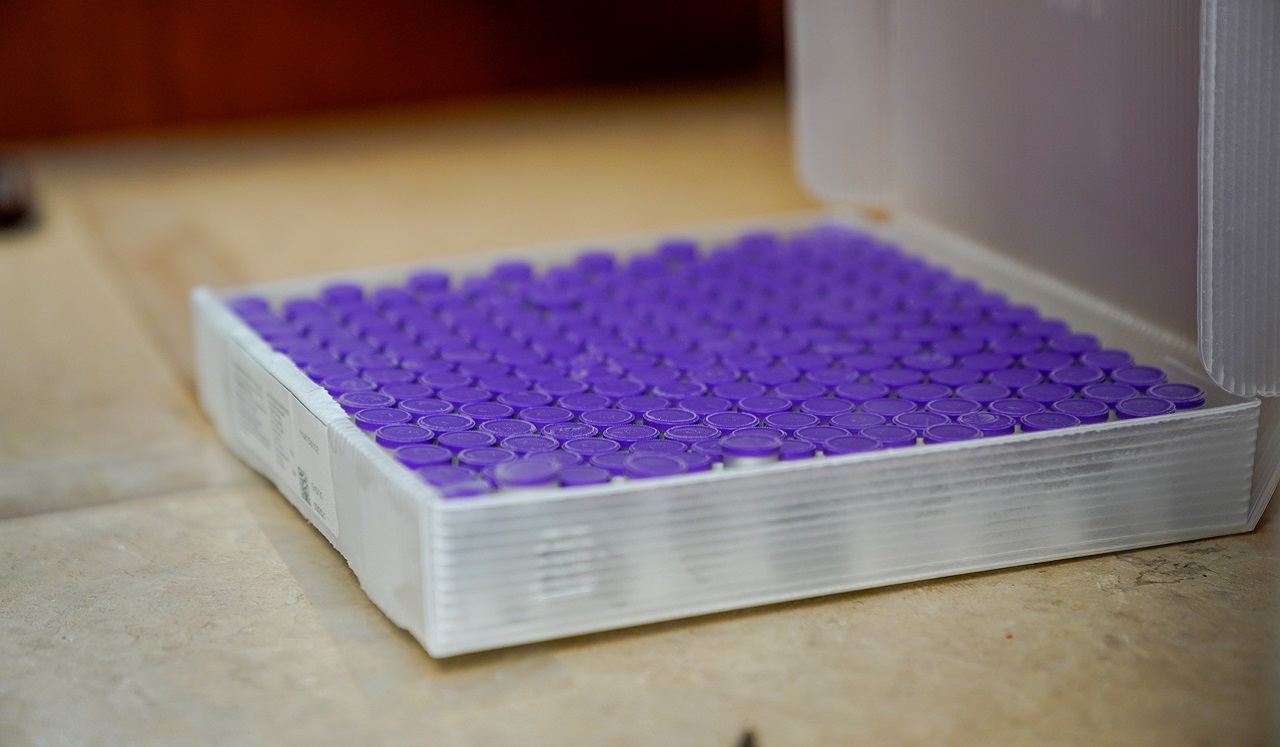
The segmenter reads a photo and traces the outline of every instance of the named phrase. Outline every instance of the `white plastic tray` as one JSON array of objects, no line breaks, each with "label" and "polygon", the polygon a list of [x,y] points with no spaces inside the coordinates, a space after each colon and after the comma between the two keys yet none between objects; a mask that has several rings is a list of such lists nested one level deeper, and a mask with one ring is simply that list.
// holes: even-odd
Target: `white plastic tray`
[{"label": "white plastic tray", "polygon": [[[1116,421],[1072,429],[868,454],[776,464],[571,490],[534,490],[459,501],[445,501],[357,429],[329,395],[281,355],[273,352],[224,305],[223,299],[250,293],[277,300],[318,290],[330,276],[215,291],[193,290],[199,399],[223,439],[245,461],[269,477],[346,558],[368,594],[393,621],[410,631],[436,657],[855,589],[1250,530],[1263,505],[1250,497],[1260,403],[1227,392],[1197,375],[1193,348],[1179,338],[1133,319],[1106,303],[940,229],[917,221],[873,227],[908,250],[967,275],[1149,361],[1175,367],[1208,391],[1206,407],[1145,420]],[[514,254],[542,264],[572,256],[584,246],[566,243],[432,265],[464,273]],[[787,230],[822,220],[851,220],[847,217],[804,215],[678,232],[712,241],[759,227]],[[382,268],[341,276],[372,284],[399,281],[412,268]],[[651,246],[657,235],[603,241],[623,254]]]}]

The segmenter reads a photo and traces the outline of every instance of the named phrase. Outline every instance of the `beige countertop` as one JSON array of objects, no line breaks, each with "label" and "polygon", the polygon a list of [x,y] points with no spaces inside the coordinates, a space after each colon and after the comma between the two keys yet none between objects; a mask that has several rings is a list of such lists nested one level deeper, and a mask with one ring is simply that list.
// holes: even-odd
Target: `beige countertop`
[{"label": "beige countertop", "polygon": [[1264,742],[1275,691],[1276,591],[1274,521],[1250,534],[882,589],[436,661],[371,605],[339,555],[278,494],[224,451],[194,402],[186,292],[190,286],[264,280],[467,252],[812,208],[792,176],[782,91],[747,88],[578,99],[507,101],[310,124],[46,148],[32,155],[43,220],[36,228],[0,240],[0,608],[0,745],[297,744],[500,744],[734,745],[749,728],[762,746],[846,744],[1255,744]]}]

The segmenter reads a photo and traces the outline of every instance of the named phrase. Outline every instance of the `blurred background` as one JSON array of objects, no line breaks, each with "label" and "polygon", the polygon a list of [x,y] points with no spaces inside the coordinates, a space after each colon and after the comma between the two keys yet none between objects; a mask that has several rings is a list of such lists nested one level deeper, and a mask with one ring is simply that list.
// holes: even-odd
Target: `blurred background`
[{"label": "blurred background", "polygon": [[0,5],[0,143],[284,118],[526,93],[745,80],[782,79],[783,0],[553,0],[528,4],[495,0],[393,0],[375,3],[296,0],[263,3],[250,0],[116,0],[8,0]]}]

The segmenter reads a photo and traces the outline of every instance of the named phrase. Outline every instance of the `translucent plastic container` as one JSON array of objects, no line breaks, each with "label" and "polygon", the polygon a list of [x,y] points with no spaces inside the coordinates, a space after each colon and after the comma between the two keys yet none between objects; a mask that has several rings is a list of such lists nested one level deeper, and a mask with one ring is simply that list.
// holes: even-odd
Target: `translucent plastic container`
[{"label": "translucent plastic container", "polygon": [[[335,277],[193,292],[198,384],[203,407],[232,451],[267,476],[345,557],[371,599],[436,657],[849,590],[1250,530],[1264,508],[1277,474],[1273,422],[1253,393],[1276,390],[1262,363],[1212,365],[1213,375],[1241,393],[1230,393],[1203,372],[1181,304],[1194,304],[1196,264],[1177,199],[1196,194],[1196,164],[1160,200],[1125,203],[1127,221],[1094,221],[1067,176],[1082,175],[1143,190],[1147,162],[1121,160],[1111,172],[1088,138],[1078,159],[1053,149],[1030,195],[1002,204],[1000,185],[1017,184],[1020,176],[1005,158],[983,159],[983,148],[954,151],[931,172],[917,156],[939,137],[974,146],[1011,115],[1007,101],[1036,101],[1060,72],[1051,65],[972,85],[971,102],[947,96],[925,71],[945,63],[959,76],[1030,43],[1049,44],[1067,60],[1103,44],[1197,68],[1198,41],[1250,23],[1207,4],[1199,18],[1182,7],[1159,23],[1147,23],[1163,4],[1048,3],[1014,11],[998,3],[800,2],[791,7],[799,162],[811,186],[834,201],[876,202],[890,209],[893,220],[868,226],[841,203],[822,215],[784,216],[654,235],[592,240],[627,255],[676,232],[711,243],[755,228],[788,231],[823,221],[843,221],[897,242],[904,248],[1092,333],[1205,389],[1205,406],[1159,417],[1103,422],[1071,428],[589,486],[504,491],[472,500],[447,500],[361,431],[334,398],[233,314],[226,300],[253,293],[274,301],[316,292]],[[1174,116],[1154,139],[1170,148],[1196,135],[1196,85],[1176,76],[1151,83],[1123,69],[1092,94],[1086,87],[1056,94],[1100,121],[1131,101],[1097,137],[1121,143],[1148,113],[1175,111],[1191,95],[1190,125]],[[1256,232],[1263,242],[1201,250],[1200,281],[1219,295],[1239,282],[1221,252],[1260,252],[1275,236]],[[516,255],[547,264],[573,257],[587,242],[464,258],[444,269],[463,274]],[[1223,362],[1265,316],[1259,311],[1241,332],[1218,315],[1210,325]],[[369,286],[401,281],[414,268],[375,269],[341,276]],[[993,229],[988,216],[1002,206],[1013,234]],[[1059,272],[1062,246],[1074,247],[1069,272]],[[1151,236],[1168,240],[1169,259],[1148,244]],[[977,186],[960,196],[946,191],[964,182]],[[1114,73],[1103,66],[1087,72],[1086,80]],[[1199,205],[1213,214],[1223,208],[1214,198]]]}]

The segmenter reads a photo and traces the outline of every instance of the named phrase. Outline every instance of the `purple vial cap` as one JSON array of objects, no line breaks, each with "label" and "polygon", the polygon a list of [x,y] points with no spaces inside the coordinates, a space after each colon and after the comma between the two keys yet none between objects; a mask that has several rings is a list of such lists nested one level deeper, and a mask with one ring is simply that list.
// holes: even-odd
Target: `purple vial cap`
[{"label": "purple vial cap", "polygon": [[574,453],[561,450],[553,450],[555,451],[536,452],[525,455],[524,459],[539,459],[551,461],[561,468],[582,464],[584,460],[584,456]]},{"label": "purple vial cap", "polygon": [[593,466],[607,470],[613,475],[621,475],[625,474],[625,460],[632,455],[622,452],[595,455],[590,457],[589,463]]},{"label": "purple vial cap", "polygon": [[375,431],[384,426],[389,425],[408,423],[412,418],[411,414],[402,409],[382,407],[384,408],[368,408],[357,411],[354,416],[357,426],[366,431]]},{"label": "purple vial cap", "polygon": [[517,391],[500,394],[497,398],[498,402],[512,407],[517,413],[531,407],[549,406],[553,399],[545,393],[532,391]]},{"label": "purple vial cap", "polygon": [[678,441],[688,444],[719,437],[721,431],[708,425],[694,424],[690,425],[679,425],[669,428],[664,435],[664,439]]},{"label": "purple vial cap", "polygon": [[621,444],[611,439],[600,437],[590,437],[570,440],[564,443],[563,448],[566,451],[588,457],[616,452],[621,449]]},{"label": "purple vial cap", "polygon": [[[500,486],[513,488],[545,486],[555,484],[560,469],[559,465],[549,460],[531,459],[518,459],[496,465],[493,470],[494,477]],[[516,437],[520,438],[536,438],[534,437]]]},{"label": "purple vial cap", "polygon": [[434,431],[438,434],[470,430],[475,427],[475,421],[466,416],[452,413],[426,415],[418,419],[418,424]]},{"label": "purple vial cap", "polygon": [[780,430],[789,435],[793,435],[797,429],[819,425],[822,421],[817,415],[807,412],[778,412],[767,415],[763,421],[766,426]]},{"label": "purple vial cap", "polygon": [[351,392],[340,395],[337,399],[338,404],[348,413],[355,413],[363,409],[376,408],[385,408],[393,406],[396,402],[393,396],[379,392]]},{"label": "purple vial cap", "polygon": [[628,411],[638,417],[646,411],[668,407],[670,403],[666,398],[650,395],[636,395],[619,399],[616,403],[615,408]]},{"label": "purple vial cap", "polygon": [[866,401],[860,406],[862,411],[881,415],[887,418],[891,418],[899,414],[916,410],[917,406],[913,402],[901,399],[881,398]]},{"label": "purple vial cap", "polygon": [[782,439],[766,434],[747,434],[733,433],[720,439],[721,452],[724,456],[742,458],[765,458],[778,455]]},{"label": "purple vial cap", "polygon": [[501,446],[519,455],[555,450],[559,444],[555,439],[545,436],[537,435],[513,435],[502,439]]},{"label": "purple vial cap", "polygon": [[686,444],[673,440],[659,439],[661,440],[653,440],[643,441],[633,444],[629,449],[630,453],[675,455],[683,453],[687,451]]},{"label": "purple vial cap", "polygon": [[1205,391],[1200,387],[1188,384],[1178,383],[1162,383],[1150,387],[1149,392],[1151,396],[1173,402],[1177,409],[1193,409],[1202,406],[1205,402]]},{"label": "purple vial cap", "polygon": [[946,368],[933,371],[929,373],[929,382],[954,388],[978,383],[982,381],[984,374],[976,369],[964,368]]},{"label": "purple vial cap", "polygon": [[889,388],[883,384],[868,382],[863,383],[855,382],[848,382],[836,386],[834,392],[837,397],[859,404],[876,399],[887,398],[890,392]]},{"label": "purple vial cap", "polygon": [[689,379],[707,386],[714,386],[735,381],[738,374],[733,370],[723,366],[706,366],[690,371],[688,375]]},{"label": "purple vial cap", "polygon": [[735,412],[720,412],[710,414],[703,417],[703,422],[707,425],[717,428],[724,435],[740,429],[758,425],[759,420],[756,416],[749,413]]},{"label": "purple vial cap", "polygon": [[480,423],[479,430],[492,434],[500,439],[511,436],[520,435],[531,435],[537,432],[537,426],[530,422],[508,418],[491,420]]},{"label": "purple vial cap", "polygon": [[1041,338],[1034,336],[1015,335],[995,339],[990,342],[989,346],[992,352],[1020,356],[1033,354],[1041,350],[1043,346],[1043,342]]},{"label": "purple vial cap", "polygon": [[1077,391],[1088,385],[1104,382],[1105,373],[1101,369],[1085,365],[1072,365],[1056,369],[1048,375],[1051,382],[1068,386]]},{"label": "purple vial cap", "polygon": [[985,406],[997,400],[1012,397],[1012,392],[1008,387],[989,383],[979,383],[960,386],[956,391],[956,397],[974,401]]},{"label": "purple vial cap", "polygon": [[328,378],[340,379],[345,378],[357,378],[359,373],[358,369],[336,361],[326,361],[311,364],[305,367],[305,371],[309,377],[318,382]]},{"label": "purple vial cap", "polygon": [[584,412],[580,414],[578,419],[582,422],[601,428],[632,423],[636,419],[632,413],[623,410],[611,409],[601,409]]},{"label": "purple vial cap", "polygon": [[895,425],[882,425],[862,429],[860,435],[877,441],[887,448],[895,448],[911,446],[915,444],[917,437],[916,431],[906,427]]},{"label": "purple vial cap", "polygon": [[871,372],[867,375],[871,382],[885,385],[893,391],[907,386],[921,384],[924,380],[924,374],[916,370],[897,368],[883,368]]},{"label": "purple vial cap", "polygon": [[478,423],[494,420],[511,418],[514,413],[513,407],[495,402],[473,402],[465,404],[458,408],[458,413],[471,418]]},{"label": "purple vial cap", "polygon": [[490,484],[485,480],[479,478],[453,483],[437,487],[442,497],[451,499],[475,497],[493,492]]},{"label": "purple vial cap", "polygon": [[438,390],[451,388],[469,386],[472,382],[472,378],[464,374],[448,371],[438,371],[425,373],[419,376],[419,381],[425,385],[432,387]]},{"label": "purple vial cap", "polygon": [[354,283],[343,282],[326,285],[320,291],[319,296],[322,301],[331,305],[342,305],[358,303],[364,299],[364,293],[362,287]]},{"label": "purple vial cap", "polygon": [[478,386],[495,395],[501,395],[529,390],[529,383],[518,377],[510,375],[500,375],[481,378],[478,382]]},{"label": "purple vial cap", "polygon": [[990,403],[987,407],[988,411],[1017,419],[1024,415],[1045,411],[1044,405],[1038,402],[1022,399],[1001,399]]},{"label": "purple vial cap", "polygon": [[740,411],[752,414],[760,417],[772,413],[785,411],[791,409],[791,401],[780,397],[765,395],[745,397],[738,402],[738,407]]},{"label": "purple vial cap", "polygon": [[968,425],[957,423],[948,423],[927,427],[922,434],[925,443],[947,443],[978,439],[984,436],[984,432],[978,428]]},{"label": "purple vial cap", "polygon": [[652,391],[653,395],[666,398],[672,402],[705,394],[707,387],[702,384],[691,381],[675,381],[656,385]]},{"label": "purple vial cap", "polygon": [[331,377],[321,380],[320,385],[333,396],[337,397],[347,393],[375,391],[378,385],[366,379],[357,377]]},{"label": "purple vial cap", "polygon": [[817,444],[800,439],[790,438],[782,441],[780,447],[778,457],[780,461],[789,461],[805,459],[813,457],[817,451]]},{"label": "purple vial cap", "polygon": [[1052,403],[1051,411],[1074,416],[1083,424],[1090,424],[1104,422],[1109,418],[1110,410],[1108,406],[1100,402],[1089,399],[1069,399]]},{"label": "purple vial cap", "polygon": [[518,419],[530,422],[540,427],[553,423],[570,422],[574,415],[569,409],[552,406],[526,407],[516,415]]},{"label": "purple vial cap", "polygon": [[911,412],[897,415],[893,419],[894,425],[910,428],[918,434],[922,433],[924,429],[932,426],[948,423],[949,419],[944,415],[928,412]]},{"label": "purple vial cap", "polygon": [[687,451],[682,453],[671,455],[685,463],[686,471],[691,473],[710,470],[715,461],[711,456],[701,453]]},{"label": "purple vial cap", "polygon": [[476,403],[490,401],[493,396],[489,391],[475,387],[453,387],[438,391],[437,398],[450,403],[456,407],[469,403]]},{"label": "purple vial cap", "polygon": [[822,447],[825,454],[833,456],[852,454],[880,450],[884,448],[883,444],[875,439],[859,435],[836,436],[823,443]]},{"label": "purple vial cap", "polygon": [[593,393],[574,393],[559,398],[558,405],[576,414],[580,414],[588,411],[607,408],[611,405],[611,400],[605,396]]},{"label": "purple vial cap", "polygon": [[938,341],[932,346],[935,351],[957,357],[975,354],[981,351],[985,343],[980,339],[968,337],[954,337]]},{"label": "purple vial cap", "polygon": [[423,270],[412,273],[407,280],[408,287],[420,293],[435,293],[446,291],[449,287],[450,279],[447,273],[429,270]]},{"label": "purple vial cap", "polygon": [[396,459],[408,467],[414,469],[424,467],[450,464],[453,457],[452,453],[442,447],[429,445],[415,445],[398,447],[395,451]]},{"label": "purple vial cap", "polygon": [[1040,383],[1026,386],[1018,390],[1017,396],[1021,399],[1039,403],[1046,406],[1058,401],[1071,398],[1074,393],[1071,387],[1057,383]]},{"label": "purple vial cap", "polygon": [[1049,349],[1055,351],[1077,356],[1101,350],[1101,345],[1098,339],[1092,335],[1082,334],[1067,334],[1053,337],[1049,339],[1048,344]]},{"label": "purple vial cap", "polygon": [[1068,334],[1070,333],[1070,328],[1065,321],[1054,319],[1040,319],[1042,320],[1025,322],[1018,325],[1020,333],[1027,336],[1034,336],[1043,339],[1048,339]]},{"label": "purple vial cap", "polygon": [[1043,378],[1039,372],[1031,369],[1023,368],[1011,368],[990,372],[987,377],[987,382],[993,384],[1006,387],[1015,391],[1023,387],[1040,382]]},{"label": "purple vial cap", "polygon": [[972,368],[988,374],[1004,369],[1011,368],[1014,364],[1014,358],[1007,354],[991,352],[987,353],[980,353],[964,356],[959,359],[962,367]]},{"label": "purple vial cap", "polygon": [[855,382],[861,374],[857,370],[841,368],[819,368],[807,372],[804,376],[805,381],[819,385],[825,388],[838,387],[843,384]]},{"label": "purple vial cap", "polygon": [[800,377],[801,373],[798,369],[784,364],[780,365],[776,364],[760,368],[751,369],[747,374],[750,380],[768,387],[775,387],[786,383],[795,381]]},{"label": "purple vial cap", "polygon": [[382,386],[379,390],[383,393],[393,397],[396,402],[401,402],[412,399],[429,398],[434,396],[434,391],[424,385],[412,383],[402,383],[398,384],[390,384]]},{"label": "purple vial cap", "polygon": [[[890,368],[893,364],[893,360],[887,356],[874,354],[857,354],[843,356],[840,362],[845,369],[855,371],[862,374],[869,374],[874,371]],[[833,386],[841,382],[837,381],[829,384]]]},{"label": "purple vial cap", "polygon": [[786,432],[777,428],[762,425],[760,426],[755,426],[734,431],[734,434],[755,435],[767,435],[781,440],[789,436]]},{"label": "purple vial cap", "polygon": [[755,397],[764,395],[767,390],[765,386],[752,382],[730,382],[714,386],[711,391],[713,395],[736,403],[746,398]]},{"label": "purple vial cap", "polygon": [[951,389],[940,384],[914,384],[902,388],[898,392],[898,398],[921,406],[934,400],[950,397],[953,393]]},{"label": "purple vial cap", "polygon": [[732,403],[726,399],[714,396],[697,396],[684,399],[679,401],[679,408],[692,412],[699,416],[703,416],[718,412],[726,412],[732,409]]},{"label": "purple vial cap", "polygon": [[1166,382],[1167,377],[1164,371],[1152,366],[1129,366],[1115,369],[1111,374],[1112,382],[1127,384],[1132,386],[1141,392],[1147,391],[1149,387]]},{"label": "purple vial cap", "polygon": [[362,376],[380,386],[392,384],[400,384],[413,383],[417,377],[413,372],[399,368],[379,368],[364,370]]},{"label": "purple vial cap", "polygon": [[630,379],[612,379],[598,382],[592,385],[591,390],[596,393],[608,397],[613,400],[617,400],[627,397],[643,394],[645,390],[644,384]]},{"label": "purple vial cap", "polygon": [[812,382],[790,382],[774,387],[773,395],[797,402],[823,396],[826,392],[826,387]]},{"label": "purple vial cap", "polygon": [[671,408],[661,408],[647,411],[643,415],[643,422],[661,431],[665,431],[674,426],[692,425],[697,422],[697,415],[686,410]]},{"label": "purple vial cap", "polygon": [[1023,415],[1019,420],[1024,432],[1034,432],[1067,428],[1079,425],[1080,421],[1076,416],[1057,412],[1040,412]]},{"label": "purple vial cap", "polygon": [[583,382],[565,377],[557,377],[539,380],[535,385],[535,389],[543,392],[553,397],[559,397],[586,392],[588,385]]},{"label": "purple vial cap", "polygon": [[617,425],[606,428],[603,432],[604,437],[616,441],[624,447],[629,447],[635,443],[646,440],[656,439],[659,435],[658,429],[647,425]]},{"label": "purple vial cap", "polygon": [[406,446],[429,443],[434,436],[431,430],[419,426],[411,425],[396,424],[382,426],[375,431],[375,442],[382,446],[393,449]]},{"label": "purple vial cap", "polygon": [[1020,360],[1024,368],[1031,369],[1043,374],[1047,374],[1057,369],[1072,365],[1075,361],[1075,357],[1067,353],[1052,351],[1043,351],[1022,356]]},{"label": "purple vial cap", "polygon": [[847,435],[852,435],[849,431],[843,428],[832,426],[818,425],[820,426],[811,426],[799,429],[795,432],[794,437],[820,445],[831,438]]},{"label": "purple vial cap", "polygon": [[628,454],[623,460],[624,471],[627,477],[637,479],[645,479],[670,476],[686,472],[685,462],[672,456],[656,454]]},{"label": "purple vial cap", "polygon": [[465,449],[458,453],[458,460],[460,464],[476,469],[481,469],[495,466],[502,463],[515,460],[518,456],[513,452],[506,449],[494,447],[474,447]]},{"label": "purple vial cap", "polygon": [[1100,369],[1109,375],[1116,369],[1130,366],[1134,364],[1134,358],[1128,351],[1117,349],[1107,349],[1087,353],[1081,356],[1081,361],[1086,364]]},{"label": "purple vial cap", "polygon": [[867,412],[853,412],[833,417],[830,424],[833,426],[843,428],[856,435],[864,428],[883,425],[887,422],[883,415]]},{"label": "purple vial cap", "polygon": [[1103,383],[1084,387],[1081,391],[1082,397],[1112,406],[1124,400],[1139,394],[1138,390],[1129,384]]},{"label": "purple vial cap", "polygon": [[986,436],[995,436],[1011,434],[1015,432],[1016,421],[1008,415],[988,412],[975,412],[957,417],[957,423],[973,427],[979,430]]},{"label": "purple vial cap", "polygon": [[925,352],[907,356],[902,359],[902,364],[905,368],[928,373],[951,367],[955,360],[953,356],[942,352]]},{"label": "purple vial cap", "polygon": [[493,434],[485,432],[472,430],[470,431],[458,431],[440,434],[437,440],[437,444],[457,453],[467,449],[492,446],[498,440]]},{"label": "purple vial cap", "polygon": [[800,412],[816,416],[820,420],[825,423],[829,422],[834,417],[852,412],[855,406],[853,402],[839,397],[821,397],[807,400],[801,403],[799,407]]},{"label": "purple vial cap", "polygon": [[576,422],[561,422],[546,425],[541,430],[542,434],[555,438],[560,441],[564,441],[582,438],[589,438],[598,434],[598,429],[594,426],[586,423]]},{"label": "purple vial cap", "polygon": [[415,470],[421,479],[438,488],[447,485],[470,481],[476,479],[475,473],[468,469],[463,467],[447,465],[421,467]]},{"label": "purple vial cap", "polygon": [[560,482],[563,487],[571,487],[606,484],[611,481],[612,475],[609,471],[596,466],[584,465],[564,467],[560,473]]},{"label": "purple vial cap", "polygon": [[1148,417],[1173,413],[1176,409],[1176,405],[1171,401],[1148,395],[1141,395],[1128,398],[1118,403],[1115,407],[1118,417],[1122,419],[1130,419]]},{"label": "purple vial cap", "polygon": [[953,420],[962,415],[980,411],[983,405],[973,399],[957,398],[936,399],[924,405],[926,412],[939,414]]},{"label": "purple vial cap", "polygon": [[711,458],[716,461],[722,460],[722,452],[720,446],[719,437],[716,438],[697,442],[692,445],[691,452],[703,454]]}]

